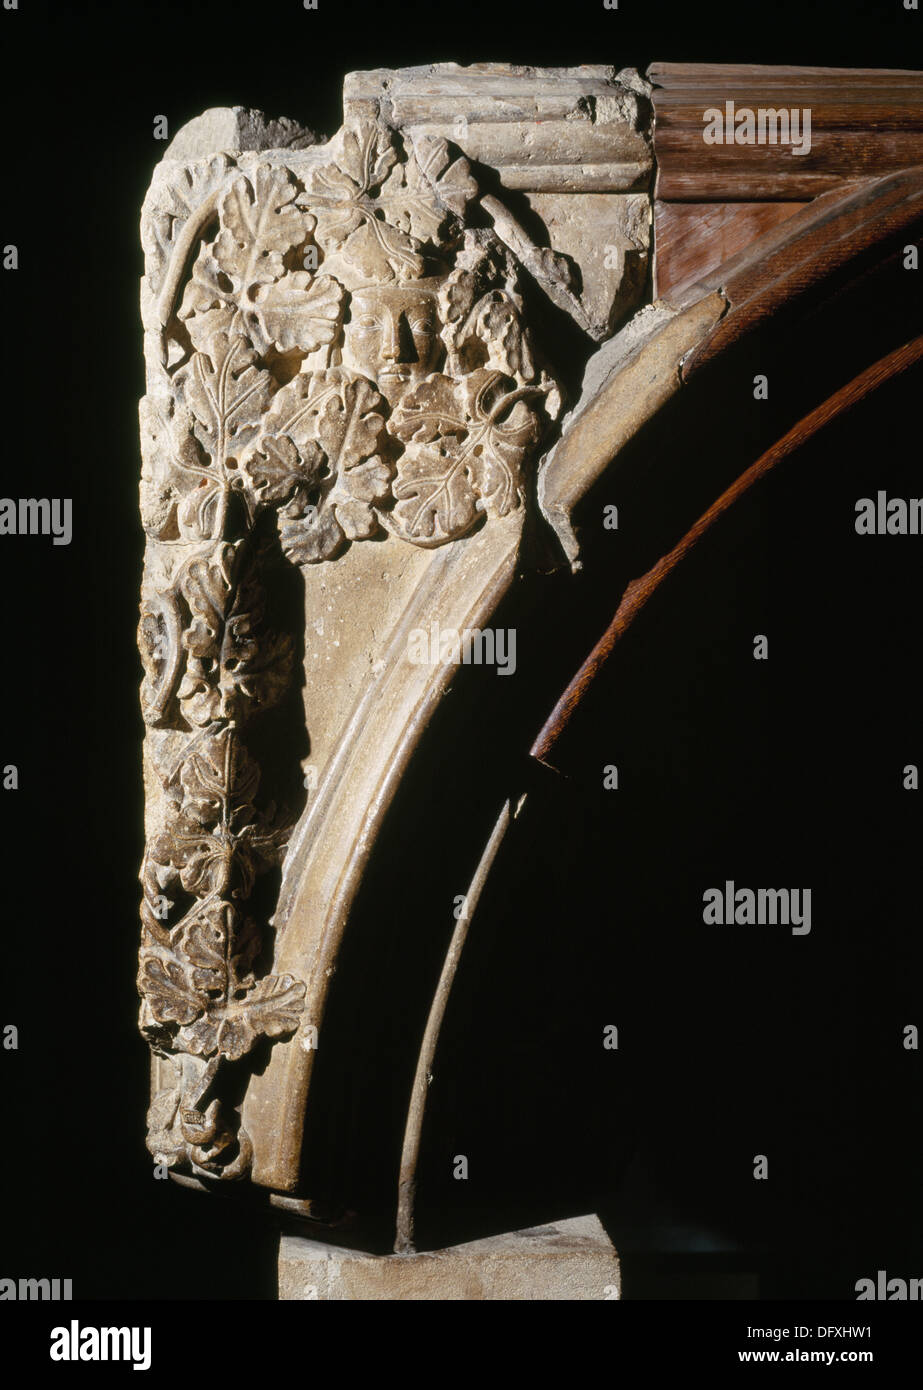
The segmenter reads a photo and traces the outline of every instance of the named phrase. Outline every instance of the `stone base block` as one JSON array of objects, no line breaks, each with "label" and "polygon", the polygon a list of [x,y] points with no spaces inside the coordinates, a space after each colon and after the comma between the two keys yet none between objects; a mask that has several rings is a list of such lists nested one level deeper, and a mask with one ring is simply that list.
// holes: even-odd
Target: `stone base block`
[{"label": "stone base block", "polygon": [[312,1300],[606,1300],[620,1297],[620,1272],[617,1254],[597,1216],[589,1215],[487,1238],[451,1248],[409,1254],[380,1256],[320,1243],[302,1236],[281,1236],[279,1266],[279,1299],[286,1301]]}]

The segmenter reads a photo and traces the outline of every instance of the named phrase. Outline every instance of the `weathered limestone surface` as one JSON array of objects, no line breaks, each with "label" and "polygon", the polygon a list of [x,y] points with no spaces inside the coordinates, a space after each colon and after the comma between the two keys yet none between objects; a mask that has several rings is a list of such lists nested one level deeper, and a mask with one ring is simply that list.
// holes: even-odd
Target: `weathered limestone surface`
[{"label": "weathered limestone surface", "polygon": [[604,338],[641,302],[647,280],[650,245],[650,200],[646,194],[591,193],[555,194],[528,191],[526,195],[530,207],[545,231],[551,248],[569,258],[579,267],[582,285],[581,301],[593,338]]},{"label": "weathered limestone surface", "polygon": [[317,143],[318,138],[308,129],[289,119],[271,120],[260,111],[237,107],[231,108],[211,108],[187,123],[179,130],[167,147],[163,158],[180,161],[189,161],[221,151],[233,152],[256,151],[275,149],[302,149]]},{"label": "weathered limestone surface", "polygon": [[621,1286],[618,1256],[596,1215],[590,1215],[476,1241],[453,1248],[403,1255],[375,1256],[294,1236],[282,1236],[279,1265],[279,1298],[284,1301],[319,1300],[517,1300],[610,1300],[620,1297]]},{"label": "weathered limestone surface", "polygon": [[[469,159],[493,168],[503,188],[525,198],[528,226],[520,229],[575,268],[579,309],[565,306],[594,338],[601,339],[640,302],[647,274],[650,233],[650,200],[647,193],[652,176],[650,85],[635,72],[599,65],[568,69],[537,69],[487,63],[466,68],[450,63],[414,68],[352,73],[343,84],[346,115],[371,115],[409,133],[450,139]],[[499,235],[509,242],[506,231],[498,225]]]},{"label": "weathered limestone surface", "polygon": [[662,301],[644,308],[588,362],[579,400],[563,422],[561,438],[542,463],[538,481],[538,502],[573,566],[578,567],[579,544],[571,520],[572,509],[639,427],[680,387],[680,368],[685,357],[702,341],[727,310],[727,299],[718,291],[703,291],[681,310]]},{"label": "weathered limestone surface", "polygon": [[538,69],[500,64],[479,64],[464,68],[449,63],[397,70],[379,70],[349,74],[344,85],[345,115],[373,114],[416,135],[429,134],[453,140],[468,157],[495,168],[505,188],[553,191],[622,190],[645,189],[652,165],[648,129],[650,86],[631,68],[618,73],[614,68],[600,65],[568,69]]},{"label": "weathered limestone surface", "polygon": [[[148,388],[141,404],[141,512],[147,539],[141,610],[147,847],[142,872],[141,1027],[155,1054],[148,1144],[153,1157],[189,1180],[249,1179],[282,1193],[296,1190],[312,1071],[330,979],[364,867],[395,788],[452,671],[408,659],[408,635],[433,624],[460,631],[484,626],[516,572],[525,511],[540,461],[556,441],[564,403],[554,335],[534,331],[549,303],[572,317],[589,353],[643,297],[649,228],[650,131],[646,83],[605,67],[557,70],[447,65],[347,77],[344,127],[323,144],[301,126],[240,108],[210,110],[179,131],[154,173],[141,220],[146,272],[140,289]],[[281,891],[273,912],[260,897],[262,880],[281,865]],[[262,1063],[248,1080],[247,1063],[259,1044]]]}]

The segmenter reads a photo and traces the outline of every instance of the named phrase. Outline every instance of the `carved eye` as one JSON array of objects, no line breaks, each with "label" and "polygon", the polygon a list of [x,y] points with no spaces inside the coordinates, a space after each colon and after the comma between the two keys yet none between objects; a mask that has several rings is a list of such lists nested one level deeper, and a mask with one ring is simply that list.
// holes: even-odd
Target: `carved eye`
[{"label": "carved eye", "polygon": [[368,331],[381,328],[381,320],[377,316],[370,314],[361,316],[358,320],[358,327],[363,330]]},{"label": "carved eye", "polygon": [[412,320],[410,325],[413,333],[431,333],[435,327],[430,317],[426,316],[421,318]]}]

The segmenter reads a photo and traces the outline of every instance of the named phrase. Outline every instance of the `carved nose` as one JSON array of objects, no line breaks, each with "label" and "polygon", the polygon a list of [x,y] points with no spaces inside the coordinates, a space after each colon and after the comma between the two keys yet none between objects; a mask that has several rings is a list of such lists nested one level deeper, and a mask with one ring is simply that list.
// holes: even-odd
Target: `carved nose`
[{"label": "carved nose", "polygon": [[384,361],[400,361],[402,341],[400,314],[395,313],[386,315],[384,334],[381,349],[381,355]]}]

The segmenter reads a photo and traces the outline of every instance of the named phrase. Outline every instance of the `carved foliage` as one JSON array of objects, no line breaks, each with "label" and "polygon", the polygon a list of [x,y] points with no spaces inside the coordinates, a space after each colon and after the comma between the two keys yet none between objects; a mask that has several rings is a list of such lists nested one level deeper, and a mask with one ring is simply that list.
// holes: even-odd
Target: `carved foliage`
[{"label": "carved foliage", "polygon": [[369,280],[380,282],[421,275],[424,265],[424,243],[440,244],[440,233],[448,215],[463,216],[467,202],[477,193],[465,159],[451,160],[445,140],[423,137],[401,163],[388,131],[375,123],[367,121],[342,129],[334,143],[334,161],[313,171],[299,203],[310,208],[317,221],[317,240],[327,251],[338,251]]},{"label": "carved foliage", "polygon": [[[306,985],[290,976],[260,972],[265,937],[248,903],[258,877],[280,862],[290,822],[263,793],[260,769],[248,749],[249,725],[284,698],[292,683],[293,640],[271,629],[265,576],[275,553],[298,565],[331,561],[349,544],[386,531],[425,548],[460,538],[485,518],[502,517],[523,502],[523,467],[557,408],[554,384],[536,371],[522,323],[514,264],[487,233],[465,234],[459,220],[476,189],[464,160],[453,160],[444,141],[422,139],[402,153],[383,126],[362,122],[341,132],[326,163],[315,162],[298,183],[287,169],[263,162],[236,172],[223,157],[183,179],[172,194],[160,186],[146,234],[165,327],[151,394],[141,403],[142,516],[151,547],[139,639],[145,669],[144,718],[166,738],[148,745],[163,788],[161,829],[149,842],[142,872],[141,1026],[152,1047],[174,1067],[175,1085],[154,1096],[148,1146],[163,1162],[215,1177],[239,1177],[248,1169],[250,1145],[226,1092],[227,1066],[243,1059],[259,1040],[285,1038],[298,1026]],[[364,287],[359,357],[367,374],[343,366],[351,283]],[[433,281],[435,256],[456,266]],[[381,354],[378,380],[370,340]],[[178,272],[192,262],[184,287]]]},{"label": "carved foliage", "polygon": [[402,401],[391,427],[406,444],[393,489],[397,502],[393,516],[400,534],[420,545],[437,545],[450,536],[468,531],[480,512],[504,517],[522,496],[521,464],[540,432],[537,416],[525,402],[538,394],[537,388],[516,389],[516,383],[498,371],[480,369],[458,382],[444,376],[431,376]]},{"label": "carved foliage", "polygon": [[242,918],[233,900],[248,898],[256,875],[276,863],[285,840],[286,826],[274,826],[253,804],[260,773],[243,748],[232,725],[199,742],[184,763],[180,778],[182,794],[175,820],[149,847],[148,870],[167,893],[178,886],[202,899],[165,938],[142,951],[139,984],[154,1021],[145,1027],[154,1042],[161,1040],[163,1026],[179,1025],[178,1042],[182,1050],[208,1058],[217,1053],[234,1061],[245,1054],[260,1035],[277,1036],[296,1028],[305,986],[288,976],[267,976],[257,982],[250,968],[261,943],[252,922]]}]

